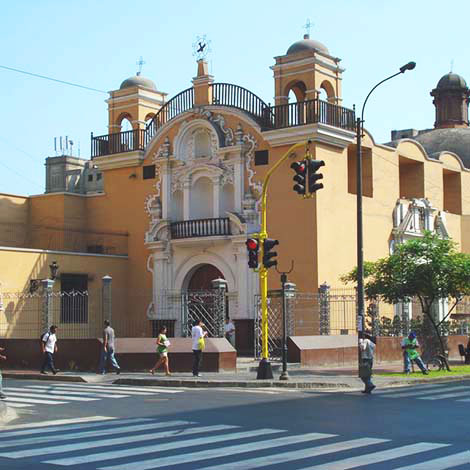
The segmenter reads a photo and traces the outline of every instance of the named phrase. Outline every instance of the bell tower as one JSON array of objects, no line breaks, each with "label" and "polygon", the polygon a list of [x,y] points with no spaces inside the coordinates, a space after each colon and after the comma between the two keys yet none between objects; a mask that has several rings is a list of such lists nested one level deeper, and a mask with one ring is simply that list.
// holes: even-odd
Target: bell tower
[{"label": "bell tower", "polygon": [[132,129],[144,129],[148,121],[155,115],[165,102],[166,93],[158,91],[154,82],[148,78],[142,77],[138,71],[136,75],[125,80],[121,84],[119,89],[110,92],[110,98],[106,101],[108,105],[108,125],[109,133],[120,133],[123,128],[123,121],[127,119],[130,123]]},{"label": "bell tower", "polygon": [[435,128],[460,128],[469,126],[468,115],[468,108],[470,92],[464,79],[460,76],[453,73],[449,73],[441,78],[438,83],[436,88],[432,90],[430,94],[434,97],[433,103],[436,109],[436,113]]},{"label": "bell tower", "polygon": [[327,47],[318,41],[310,39],[309,34],[305,34],[302,40],[296,42],[290,46],[285,55],[275,57],[276,63],[270,68],[274,71],[275,91],[275,105],[288,104],[290,90],[294,93],[297,101],[305,101],[320,98],[323,89],[330,104],[342,105],[341,91],[342,73],[344,69],[339,66],[341,59],[331,56]]}]

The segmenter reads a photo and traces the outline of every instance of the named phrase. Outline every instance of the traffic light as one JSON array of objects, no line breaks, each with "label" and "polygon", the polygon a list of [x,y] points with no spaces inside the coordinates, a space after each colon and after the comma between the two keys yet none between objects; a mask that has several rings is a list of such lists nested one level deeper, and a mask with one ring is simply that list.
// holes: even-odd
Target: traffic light
[{"label": "traffic light", "polygon": [[313,193],[318,190],[323,188],[323,184],[319,183],[316,183],[318,180],[323,178],[323,174],[316,173],[319,169],[321,167],[325,165],[325,162],[321,160],[307,160],[308,172],[307,170],[308,186],[308,192]]},{"label": "traffic light", "polygon": [[306,195],[306,176],[307,170],[306,160],[291,163],[291,167],[296,173],[293,178],[294,182],[296,183],[293,187],[294,191],[301,195]]},{"label": "traffic light", "polygon": [[279,244],[279,241],[277,240],[266,238],[263,243],[263,266],[267,269],[273,266],[277,266],[277,260],[271,259],[277,256],[277,252],[270,251],[275,246]]},{"label": "traffic light", "polygon": [[259,240],[255,238],[250,238],[246,240],[246,245],[248,253],[248,264],[249,268],[256,269],[258,266],[258,256],[259,244]]}]

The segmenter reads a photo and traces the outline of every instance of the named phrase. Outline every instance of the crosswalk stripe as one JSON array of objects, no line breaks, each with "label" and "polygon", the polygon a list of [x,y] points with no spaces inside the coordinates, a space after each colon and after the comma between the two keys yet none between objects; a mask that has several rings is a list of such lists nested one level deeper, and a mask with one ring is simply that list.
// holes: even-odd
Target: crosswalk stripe
[{"label": "crosswalk stripe", "polygon": [[[388,394],[403,393],[400,391],[405,390],[411,390],[410,386],[405,386],[407,387],[396,387],[378,390],[374,391],[374,395],[382,394],[384,395]],[[423,385],[419,388],[422,392],[423,393],[427,393],[428,390],[440,389],[444,389],[448,387],[450,383],[440,383],[442,384]],[[402,392],[405,393],[407,392]]]},{"label": "crosswalk stripe", "polygon": [[14,403],[10,401],[8,403],[8,407],[15,408],[25,408],[33,406],[32,404],[18,403]]},{"label": "crosswalk stripe", "polygon": [[[159,457],[157,460],[159,467],[168,466],[175,466],[190,462],[194,462],[257,451],[261,448],[263,450],[282,446],[299,444],[334,437],[337,435],[318,433],[309,433],[311,434],[297,435],[278,438],[262,441],[258,441],[240,445],[235,445],[224,447],[165,457]],[[322,453],[330,453],[340,449],[341,444],[344,444],[344,450],[385,442],[387,441],[380,439],[368,439],[364,438],[342,443],[329,444],[311,449],[296,450],[287,452],[284,454],[272,454],[272,463],[269,456],[258,457],[254,458],[247,457],[227,464],[220,464],[207,466],[203,465],[200,466],[206,470],[210,469],[231,470],[235,469],[242,470],[261,467],[268,468],[270,464],[286,463],[288,461],[296,460],[304,458],[304,453],[309,451],[313,452],[318,451],[313,455],[322,455]],[[155,458],[142,461],[136,461],[135,464],[139,470],[147,470],[155,468]],[[121,464],[112,466],[100,467],[100,470],[127,470],[128,464]]]},{"label": "crosswalk stripe", "polygon": [[70,431],[78,429],[99,427],[109,425],[111,421],[113,426],[131,423],[136,423],[153,421],[157,424],[154,419],[146,418],[117,419],[113,417],[95,416],[94,417],[67,419],[62,419],[36,423],[6,426],[5,430],[0,431],[0,439],[17,436],[40,434],[49,433]]},{"label": "crosswalk stripe", "polygon": [[[183,392],[184,390],[167,388],[167,387],[156,388],[144,386],[140,387],[133,387],[114,384],[107,387],[102,385],[87,384],[78,386],[80,387],[96,389],[103,389],[107,391],[113,389],[115,389],[127,392],[132,392],[145,393],[149,392],[166,393],[174,394]],[[58,383],[57,386],[68,388],[77,387],[77,385],[66,383]]]},{"label": "crosswalk stripe", "polygon": [[418,396],[420,397],[416,397],[417,399],[424,400],[435,400],[451,398],[459,397],[468,396],[470,395],[470,390],[468,390],[464,392],[454,393],[449,393],[443,394],[424,397]]},{"label": "crosswalk stripe", "polygon": [[470,398],[465,398],[467,399],[460,399],[454,401],[458,402],[470,402]]},{"label": "crosswalk stripe", "polygon": [[[146,441],[165,438],[178,437],[185,434],[190,434],[204,432],[211,432],[214,426],[198,427],[194,427],[187,430],[180,429],[149,433],[132,436],[126,436],[115,438],[104,439],[96,441],[63,445],[56,445],[33,449],[26,449],[19,451],[0,453],[0,456],[12,458],[28,457],[44,455],[56,453],[62,453],[94,448],[100,448],[106,446],[110,446],[122,444],[137,443],[142,441]],[[130,451],[139,454],[140,452],[139,448],[130,449]],[[113,452],[108,452],[99,455],[107,455],[111,455]],[[156,426],[163,426],[165,423],[157,423]],[[212,438],[203,438],[208,442]],[[238,426],[231,426],[232,429]],[[83,457],[88,458],[88,456]]]},{"label": "crosswalk stripe", "polygon": [[[125,432],[135,432],[148,430],[157,428],[156,426],[164,425],[166,428],[194,424],[193,422],[177,420],[161,423],[157,422],[153,422],[145,424],[126,425],[118,426],[119,425],[113,426],[111,431],[109,428],[97,430],[90,429],[72,434],[63,434],[52,437],[55,443],[83,438],[87,438],[103,436],[109,436],[110,432],[117,434]],[[25,445],[34,445],[43,443],[47,443],[51,441],[51,436],[42,436],[36,437],[30,437],[19,439],[16,437],[9,442],[4,440],[4,436],[2,436],[2,441],[0,441],[0,448],[13,448]],[[230,428],[230,426],[221,426],[221,430],[225,430]]]},{"label": "crosswalk stripe", "polygon": [[144,396],[154,395],[156,392],[148,391],[131,391],[122,389],[115,386],[106,387],[104,386],[94,387],[96,386],[80,385],[72,385],[64,387],[65,384],[55,384],[54,387],[60,387],[65,391],[70,389],[71,390],[95,392],[99,392],[109,394],[124,394],[131,396],[133,395],[138,396]]},{"label": "crosswalk stripe", "polygon": [[[232,470],[235,468],[238,470],[248,470],[262,467],[266,468],[270,465],[274,465],[280,463],[284,464],[292,461],[349,450],[381,443],[388,442],[390,440],[369,438],[358,439],[328,444],[316,447],[271,454],[266,456],[249,459],[248,458],[242,461],[231,462],[227,464],[208,466],[203,466],[204,470]],[[138,462],[138,466],[139,470],[145,470],[153,467],[141,466],[143,462]],[[105,467],[106,470],[124,470],[124,467]],[[165,459],[158,458],[158,462],[159,466],[167,465]],[[267,447],[264,443],[262,449],[269,448],[269,442]],[[242,449],[233,453],[240,453],[245,451]],[[219,456],[231,455],[224,453]],[[170,462],[176,464],[181,462]],[[206,458],[203,454],[202,459]],[[209,457],[216,457],[211,455]]]},{"label": "crosswalk stripe", "polygon": [[[177,449],[185,449],[190,446],[199,446],[232,440],[236,440],[257,437],[270,434],[285,432],[277,429],[263,429],[250,430],[219,435],[212,435],[200,438],[177,441],[166,443],[147,445],[149,446],[136,447],[120,450],[108,451],[74,457],[47,460],[43,463],[68,466],[94,462],[99,462],[123,457],[138,456],[145,454]],[[175,436],[187,435],[200,432],[210,432],[211,425],[206,428],[192,428],[178,432]],[[152,440],[163,437],[161,436],[168,433],[158,433],[151,436]],[[99,440],[95,447],[101,447]],[[10,452],[7,456],[12,457]],[[159,465],[155,461],[154,465]]]},{"label": "crosswalk stripe", "polygon": [[55,386],[40,386],[32,385],[24,388],[25,390],[38,392],[59,393],[67,393],[67,397],[69,394],[79,396],[87,396],[101,398],[117,398],[115,399],[124,398],[128,398],[132,395],[126,394],[114,394],[116,393],[108,394],[100,391],[98,392],[86,390],[82,391],[78,391],[84,389],[67,389],[55,388]]},{"label": "crosswalk stripe", "polygon": [[30,403],[39,404],[65,404],[68,402],[61,401],[57,401],[40,399],[36,399],[24,397],[19,397],[9,396],[4,400],[8,403],[13,402],[19,403],[23,403],[32,404]]},{"label": "crosswalk stripe", "polygon": [[453,467],[459,465],[466,464],[470,464],[470,451],[465,451],[463,452],[431,460],[412,465],[407,465],[403,467],[392,469],[395,470],[445,470]]},{"label": "crosswalk stripe", "polygon": [[[419,390],[419,396],[428,395],[435,395],[444,393],[449,391],[465,391],[470,394],[470,388],[467,386],[456,386],[454,387],[448,387],[440,389],[426,390],[424,388]],[[400,393],[386,395],[387,398],[391,398],[414,397],[418,397],[418,393],[416,389],[413,391],[411,391]]]},{"label": "crosswalk stripe", "polygon": [[451,444],[443,444],[422,442],[422,443],[413,444],[372,453],[330,462],[324,464],[300,468],[297,470],[325,470],[326,468],[329,470],[346,470],[393,459],[407,456],[440,448],[449,446]]},{"label": "crosswalk stripe", "polygon": [[[65,395],[60,392],[48,392],[46,398],[61,399],[72,401],[79,401],[83,402],[96,401],[100,398],[84,397],[76,397]],[[5,388],[6,391],[9,392],[8,396],[21,397],[29,397],[33,398],[38,396],[38,393],[30,392],[26,391],[26,393],[23,388]]]}]

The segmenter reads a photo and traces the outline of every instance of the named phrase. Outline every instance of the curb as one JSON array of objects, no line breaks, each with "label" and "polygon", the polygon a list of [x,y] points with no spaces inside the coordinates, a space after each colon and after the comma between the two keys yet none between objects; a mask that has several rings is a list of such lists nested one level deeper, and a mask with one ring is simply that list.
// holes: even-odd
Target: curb
[{"label": "curb", "polygon": [[46,375],[31,373],[9,373],[5,371],[2,371],[3,378],[14,379],[23,379],[51,381],[75,382],[88,383],[84,378],[80,376],[55,375]]},{"label": "curb", "polygon": [[126,385],[156,386],[171,387],[204,388],[283,388],[306,389],[328,389],[351,388],[350,384],[340,383],[310,382],[270,381],[234,381],[212,380],[181,380],[145,379],[140,379],[122,378],[114,381],[113,384]]}]

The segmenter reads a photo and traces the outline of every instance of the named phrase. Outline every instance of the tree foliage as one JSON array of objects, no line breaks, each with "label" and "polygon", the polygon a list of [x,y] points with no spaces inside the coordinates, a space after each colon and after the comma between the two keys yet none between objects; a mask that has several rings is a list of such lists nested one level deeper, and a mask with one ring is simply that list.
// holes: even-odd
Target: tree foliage
[{"label": "tree foliage", "polygon": [[[439,327],[449,315],[440,322],[434,317],[432,307],[434,302],[440,299],[453,299],[454,304],[450,309],[449,314],[464,295],[470,295],[470,255],[458,252],[452,240],[439,238],[436,234],[426,232],[423,237],[409,240],[401,244],[395,245],[394,253],[375,262],[364,263],[365,291],[366,296],[371,299],[381,299],[389,303],[405,302],[415,297],[419,299],[424,316],[431,326],[439,340],[442,355],[445,349],[441,336]],[[357,281],[357,267],[340,279],[344,281]]]}]

